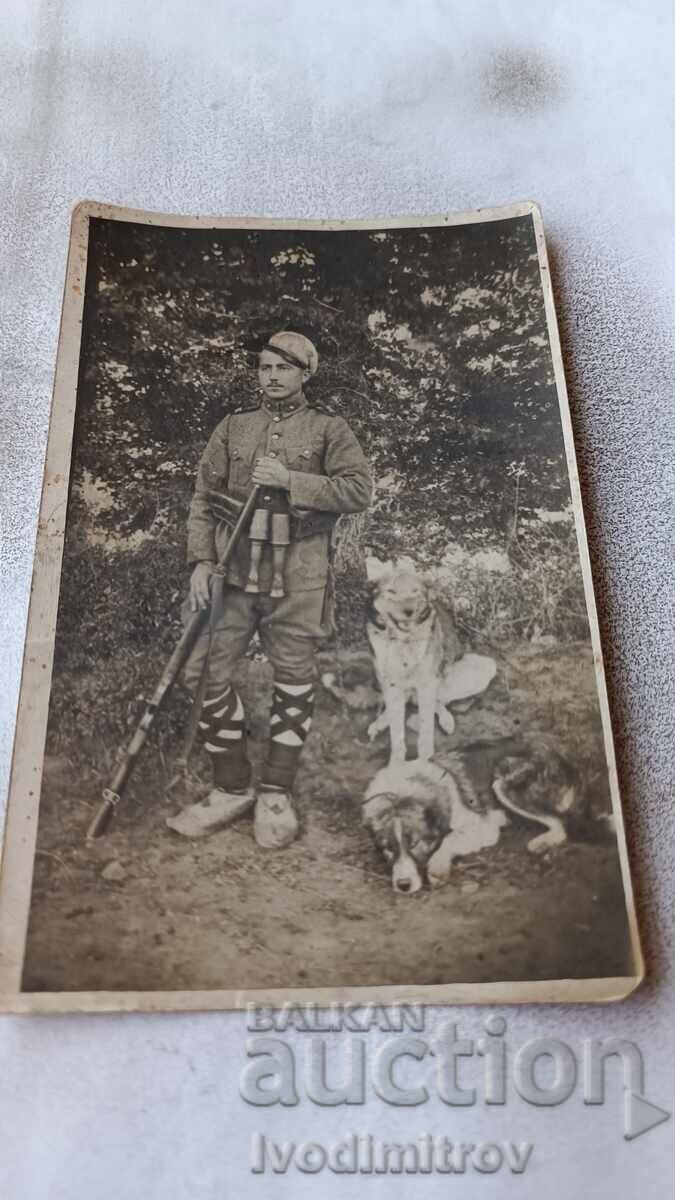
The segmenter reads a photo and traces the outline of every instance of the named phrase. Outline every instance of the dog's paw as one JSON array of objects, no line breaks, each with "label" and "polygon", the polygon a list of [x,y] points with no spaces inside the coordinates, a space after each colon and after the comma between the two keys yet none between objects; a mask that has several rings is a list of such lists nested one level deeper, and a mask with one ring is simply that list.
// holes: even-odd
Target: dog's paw
[{"label": "dog's paw", "polygon": [[445,734],[452,734],[455,729],[455,720],[450,710],[443,705],[439,705],[437,709],[437,716],[440,728]]},{"label": "dog's paw", "polygon": [[428,862],[427,867],[427,874],[430,886],[433,888],[442,886],[448,882],[450,877],[453,859],[451,849],[444,841],[431,857]]},{"label": "dog's paw", "polygon": [[402,768],[406,762],[406,753],[405,748],[398,748],[394,747],[390,751],[388,762],[388,767]]},{"label": "dog's paw", "polygon": [[537,855],[543,855],[551,848],[551,844],[547,839],[546,834],[531,840],[527,843],[527,851],[532,854]]},{"label": "dog's paw", "polygon": [[445,885],[449,882],[450,874],[449,866],[447,870],[436,872],[429,870],[428,875],[429,884],[432,889],[436,889]]},{"label": "dog's paw", "polygon": [[528,852],[534,854],[543,854],[555,847],[564,844],[567,840],[567,836],[563,826],[557,824],[544,833],[530,840],[527,845]]},{"label": "dog's paw", "polygon": [[371,723],[367,729],[367,739],[372,742],[379,734],[388,728],[388,721],[385,712],[381,712]]}]

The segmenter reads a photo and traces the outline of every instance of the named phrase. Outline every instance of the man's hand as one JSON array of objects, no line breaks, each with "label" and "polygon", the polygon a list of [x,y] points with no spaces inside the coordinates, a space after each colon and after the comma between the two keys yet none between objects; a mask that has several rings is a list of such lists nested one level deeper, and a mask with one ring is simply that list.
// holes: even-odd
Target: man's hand
[{"label": "man's hand", "polygon": [[277,458],[266,456],[257,460],[252,475],[252,480],[255,485],[275,487],[290,490],[290,472]]},{"label": "man's hand", "polygon": [[190,607],[193,612],[207,608],[210,603],[210,594],[211,580],[216,566],[210,561],[202,561],[195,566],[190,581]]}]

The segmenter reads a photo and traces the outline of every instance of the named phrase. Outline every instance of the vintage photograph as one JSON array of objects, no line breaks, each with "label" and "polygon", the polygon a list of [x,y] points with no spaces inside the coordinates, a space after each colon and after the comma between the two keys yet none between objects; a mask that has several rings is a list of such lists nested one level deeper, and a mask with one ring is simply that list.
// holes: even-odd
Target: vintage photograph
[{"label": "vintage photograph", "polygon": [[453,217],[344,224],[166,218],[89,204],[75,212],[1,884],[5,994],[13,981],[34,1002],[68,992],[71,1007],[123,1007],[172,1005],[238,1007],[250,996],[426,996],[439,1000],[613,999],[629,993],[642,975],[582,513],[541,219],[531,203]]}]

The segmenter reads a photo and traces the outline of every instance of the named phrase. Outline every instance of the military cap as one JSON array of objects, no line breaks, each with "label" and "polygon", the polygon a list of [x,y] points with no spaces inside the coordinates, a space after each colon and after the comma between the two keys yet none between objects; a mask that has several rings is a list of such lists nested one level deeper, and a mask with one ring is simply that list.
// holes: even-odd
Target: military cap
[{"label": "military cap", "polygon": [[273,351],[290,364],[309,371],[311,375],[315,374],[318,368],[319,357],[316,348],[308,338],[301,334],[288,331],[280,331],[272,336],[262,348]]}]

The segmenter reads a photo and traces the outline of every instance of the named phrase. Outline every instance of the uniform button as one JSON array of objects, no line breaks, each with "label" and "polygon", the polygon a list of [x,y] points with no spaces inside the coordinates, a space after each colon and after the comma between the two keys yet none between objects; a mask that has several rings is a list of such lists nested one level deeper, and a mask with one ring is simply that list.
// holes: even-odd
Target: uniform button
[{"label": "uniform button", "polygon": [[267,494],[263,496],[263,500],[266,502],[270,502],[271,500],[271,495],[267,495]]},{"label": "uniform button", "polygon": [[270,453],[270,457],[276,457],[277,453],[275,450],[270,450],[269,455]]},{"label": "uniform button", "polygon": [[276,423],[280,422],[281,418],[277,415],[278,416],[274,416],[273,421]]},{"label": "uniform button", "polygon": [[280,433],[276,432],[272,434],[272,438],[276,440],[280,439],[281,436]]}]

